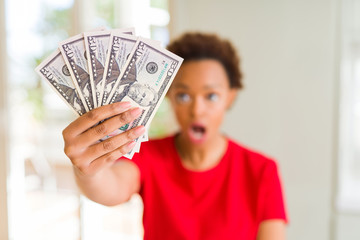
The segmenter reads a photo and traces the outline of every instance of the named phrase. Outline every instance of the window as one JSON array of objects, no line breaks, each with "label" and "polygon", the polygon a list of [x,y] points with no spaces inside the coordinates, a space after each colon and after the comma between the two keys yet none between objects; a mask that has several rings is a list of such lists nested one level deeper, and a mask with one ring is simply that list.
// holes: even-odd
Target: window
[{"label": "window", "polygon": [[337,202],[337,206],[340,211],[360,212],[360,33],[360,0],[345,0],[343,3],[342,22],[341,47],[341,83],[340,106],[339,159],[339,170],[338,174],[339,178]]},{"label": "window", "polygon": [[[72,112],[52,90],[35,73],[34,68],[47,56],[57,48],[57,44],[68,37],[99,26],[105,26],[110,28],[135,27],[136,34],[159,40],[166,44],[169,38],[167,28],[169,17],[167,10],[167,0],[136,0],[132,1],[98,0],[89,1],[81,0],[67,0],[63,1],[47,0],[6,0],[6,25],[9,60],[8,83],[10,92],[8,96],[10,118],[10,169],[8,174],[9,224],[9,238],[14,240],[51,239],[142,239],[142,205],[140,197],[135,195],[128,203],[112,208],[105,207],[94,203],[79,195],[73,177],[71,164],[63,152],[62,130],[75,118]],[[154,119],[151,136],[161,135],[169,131],[166,124],[167,106],[165,102]]]}]

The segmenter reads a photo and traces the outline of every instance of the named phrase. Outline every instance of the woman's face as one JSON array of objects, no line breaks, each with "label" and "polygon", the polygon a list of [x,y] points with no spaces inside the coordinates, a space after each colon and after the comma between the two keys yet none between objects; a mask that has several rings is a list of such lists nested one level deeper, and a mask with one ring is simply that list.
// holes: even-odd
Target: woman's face
[{"label": "woman's face", "polygon": [[224,68],[221,63],[216,60],[208,59],[203,60],[197,60],[187,62],[182,65],[169,91],[168,96],[176,116],[181,129],[181,136],[191,143],[197,145],[202,145],[220,136],[219,129],[226,111],[231,104],[236,94],[236,89],[230,89],[228,77]]}]

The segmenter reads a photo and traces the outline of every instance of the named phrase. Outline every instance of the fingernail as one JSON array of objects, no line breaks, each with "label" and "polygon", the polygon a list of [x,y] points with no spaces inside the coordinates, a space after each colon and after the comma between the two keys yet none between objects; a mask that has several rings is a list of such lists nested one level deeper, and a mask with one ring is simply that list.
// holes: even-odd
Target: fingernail
[{"label": "fingernail", "polygon": [[118,102],[116,107],[120,110],[123,111],[129,109],[131,107],[131,103],[129,102]]},{"label": "fingernail", "polygon": [[131,110],[130,114],[134,117],[136,117],[140,115],[142,111],[140,108],[135,108]]},{"label": "fingernail", "polygon": [[127,146],[129,150],[133,148],[136,144],[136,143],[137,142],[134,141],[130,142]]},{"label": "fingernail", "polygon": [[139,126],[134,130],[136,135],[142,135],[145,131],[145,127],[141,125],[142,126]]}]

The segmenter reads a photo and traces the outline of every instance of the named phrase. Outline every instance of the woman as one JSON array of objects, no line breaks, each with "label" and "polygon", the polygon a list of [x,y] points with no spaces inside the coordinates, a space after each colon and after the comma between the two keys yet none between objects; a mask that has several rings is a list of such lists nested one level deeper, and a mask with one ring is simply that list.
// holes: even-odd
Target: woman
[{"label": "woman", "polygon": [[[130,130],[100,143],[96,141],[139,116],[141,111],[137,108],[131,108],[127,102],[116,103],[98,108],[77,119],[64,130],[65,152],[73,164],[78,185],[84,194],[93,201],[110,206],[125,202],[135,193],[140,193],[144,203],[144,239],[243,239],[276,240],[285,239],[285,225],[287,221],[276,163],[267,157],[243,147],[221,133],[219,129],[226,111],[232,104],[242,84],[238,58],[234,49],[228,41],[220,39],[216,35],[198,34],[186,34],[168,46],[169,50],[184,58],[184,62],[179,71],[167,95],[174,110],[180,129],[176,135],[143,143],[140,151],[131,161],[120,158],[135,145],[134,139],[142,135],[145,130],[142,126]],[[110,118],[96,127],[90,128],[100,121]]]}]

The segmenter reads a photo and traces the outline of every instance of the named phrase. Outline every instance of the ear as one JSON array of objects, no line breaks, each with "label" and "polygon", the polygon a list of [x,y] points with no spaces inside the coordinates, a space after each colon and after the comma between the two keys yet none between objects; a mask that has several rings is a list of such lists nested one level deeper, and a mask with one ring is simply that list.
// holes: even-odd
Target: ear
[{"label": "ear", "polygon": [[227,109],[230,109],[232,105],[236,98],[238,91],[236,88],[231,88],[229,91],[227,102]]}]

